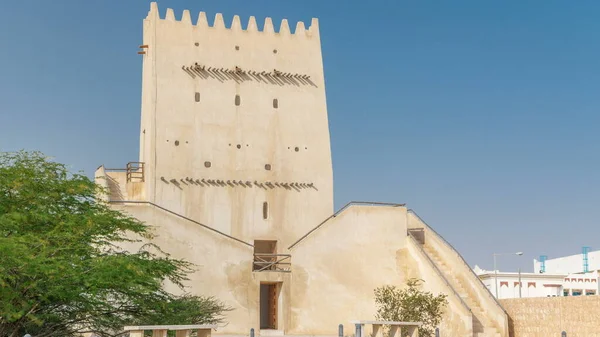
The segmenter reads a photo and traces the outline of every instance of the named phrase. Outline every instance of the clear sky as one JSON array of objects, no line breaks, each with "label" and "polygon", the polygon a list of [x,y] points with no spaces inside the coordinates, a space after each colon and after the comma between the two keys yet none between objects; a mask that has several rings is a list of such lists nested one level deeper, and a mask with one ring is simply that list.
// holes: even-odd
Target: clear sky
[{"label": "clear sky", "polygon": [[[228,1],[158,1],[162,17],[167,7],[174,8],[178,19],[184,9],[190,9],[194,17],[203,9],[211,22],[216,12],[222,12],[229,26],[234,13],[241,16],[244,27],[250,15],[256,16],[261,27],[264,17],[272,16],[277,26],[282,18],[309,23],[312,16],[320,18],[334,168],[336,209],[352,200],[405,202],[459,250],[470,264],[492,269],[492,253],[524,251],[524,257],[503,257],[498,260],[501,270],[532,269],[532,259],[542,254],[554,257],[579,253],[584,245],[600,249],[598,211],[600,180],[600,42],[600,1],[477,1],[384,1],[380,0]],[[141,41],[142,20],[149,10],[149,1],[86,0],[32,1],[0,1],[0,150],[39,150],[91,176],[97,166],[120,167],[137,158],[140,108],[141,57],[135,53]]]}]

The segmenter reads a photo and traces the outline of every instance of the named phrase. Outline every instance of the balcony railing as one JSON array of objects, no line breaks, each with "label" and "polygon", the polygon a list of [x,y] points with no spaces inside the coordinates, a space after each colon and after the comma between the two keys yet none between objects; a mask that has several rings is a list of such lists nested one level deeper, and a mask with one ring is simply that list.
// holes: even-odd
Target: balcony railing
[{"label": "balcony railing", "polygon": [[291,272],[291,255],[287,254],[270,254],[254,253],[253,271],[258,272],[272,271],[277,272]]},{"label": "balcony railing", "polygon": [[127,182],[144,182],[145,177],[144,174],[144,162],[129,162],[126,167],[126,178]]}]

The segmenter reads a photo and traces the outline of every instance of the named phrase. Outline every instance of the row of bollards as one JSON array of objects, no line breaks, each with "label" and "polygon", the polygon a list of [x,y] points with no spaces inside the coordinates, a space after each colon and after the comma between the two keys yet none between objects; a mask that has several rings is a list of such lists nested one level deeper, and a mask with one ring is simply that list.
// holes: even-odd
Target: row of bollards
[{"label": "row of bollards", "polygon": [[[356,324],[356,328],[355,337],[362,337],[361,334],[361,326],[360,324]],[[338,330],[338,337],[344,337],[343,329],[343,325],[339,323]],[[435,328],[435,337],[440,337],[440,332],[439,328]],[[250,330],[250,337],[255,337],[254,327]],[[562,337],[567,337],[567,335],[566,331],[562,331],[561,336]],[[26,335],[23,337],[31,337],[30,335]]]}]

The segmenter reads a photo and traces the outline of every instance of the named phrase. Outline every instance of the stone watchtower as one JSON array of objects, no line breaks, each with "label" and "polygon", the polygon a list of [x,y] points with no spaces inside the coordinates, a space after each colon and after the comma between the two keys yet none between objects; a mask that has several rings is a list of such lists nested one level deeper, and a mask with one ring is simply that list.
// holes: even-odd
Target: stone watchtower
[{"label": "stone watchtower", "polygon": [[280,251],[333,213],[333,178],[324,81],[318,22],[315,18],[308,29],[300,21],[292,34],[286,19],[282,21],[279,31],[275,32],[271,19],[267,17],[260,31],[254,17],[250,17],[245,30],[237,15],[228,29],[221,14],[217,14],[213,25],[209,26],[205,13],[201,11],[194,25],[188,10],[184,11],[181,20],[177,20],[172,9],[167,10],[165,18],[161,20],[156,3],[152,4],[143,26],[143,43],[140,47],[143,60],[142,104],[140,139],[140,168],[130,164],[126,179],[111,179],[120,193],[112,193],[112,199],[147,201],[204,224],[231,236],[250,243],[254,240],[276,240]]},{"label": "stone watchtower", "polygon": [[[351,329],[350,320],[371,318],[374,314],[373,289],[385,284],[402,285],[413,276],[425,280],[425,290],[448,295],[449,305],[440,328],[450,336],[508,337],[508,316],[456,250],[403,204],[353,203],[345,206],[333,216],[333,177],[320,40],[317,20],[313,19],[308,29],[301,23],[296,24],[293,35],[285,19],[276,33],[269,17],[260,31],[253,16],[244,30],[237,15],[227,29],[221,14],[217,14],[211,27],[202,11],[194,25],[187,10],[178,21],[170,8],[162,19],[154,2],[143,24],[143,39],[139,53],[143,59],[140,158],[123,169],[97,168],[96,181],[110,192],[107,198],[111,205],[152,226],[155,236],[136,242],[118,243],[123,250],[134,251],[150,241],[175,258],[187,260],[195,266],[184,289],[195,295],[214,296],[235,310],[226,313],[227,325],[220,328],[219,335],[246,336],[250,329],[256,329],[258,336],[292,335],[317,336],[335,335],[340,323]],[[167,282],[166,291],[184,291]]]}]

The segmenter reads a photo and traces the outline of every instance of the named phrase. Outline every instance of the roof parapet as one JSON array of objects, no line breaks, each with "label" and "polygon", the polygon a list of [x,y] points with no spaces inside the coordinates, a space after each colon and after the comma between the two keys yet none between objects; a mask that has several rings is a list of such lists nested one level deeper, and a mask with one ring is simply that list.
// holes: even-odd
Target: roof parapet
[{"label": "roof parapet", "polygon": [[222,13],[216,13],[214,23],[210,26],[205,12],[200,12],[195,25],[193,24],[189,10],[184,10],[180,20],[176,19],[173,9],[167,8],[164,19],[161,19],[160,13],[156,2],[151,2],[150,6],[150,10],[146,19],[150,19],[180,22],[191,26],[236,31],[242,31],[278,34],[282,36],[319,36],[318,19],[312,18],[310,27],[307,29],[302,21],[297,22],[294,33],[292,33],[287,19],[283,19],[280,25],[279,32],[275,32],[273,22],[270,17],[266,17],[264,23],[262,31],[259,30],[255,16],[250,16],[245,30],[242,25],[240,17],[236,14],[233,18],[230,28],[226,27]]}]

